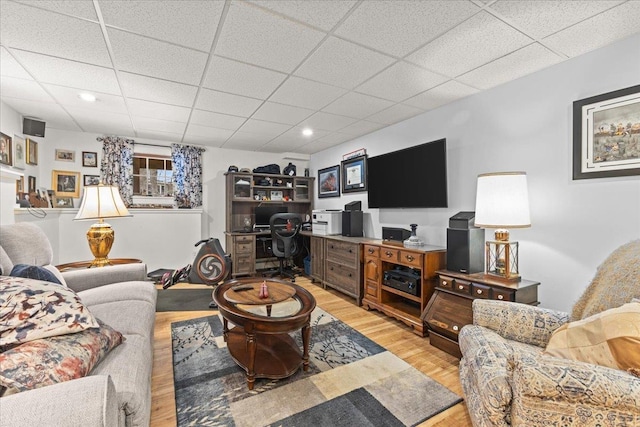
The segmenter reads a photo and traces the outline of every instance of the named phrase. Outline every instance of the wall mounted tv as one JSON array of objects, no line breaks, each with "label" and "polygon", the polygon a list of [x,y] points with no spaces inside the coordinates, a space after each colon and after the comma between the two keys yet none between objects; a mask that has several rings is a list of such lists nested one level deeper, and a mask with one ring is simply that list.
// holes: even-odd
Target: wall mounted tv
[{"label": "wall mounted tv", "polygon": [[446,138],[369,158],[367,163],[368,171],[368,204],[370,208],[436,208],[448,207],[447,188],[446,145]]}]

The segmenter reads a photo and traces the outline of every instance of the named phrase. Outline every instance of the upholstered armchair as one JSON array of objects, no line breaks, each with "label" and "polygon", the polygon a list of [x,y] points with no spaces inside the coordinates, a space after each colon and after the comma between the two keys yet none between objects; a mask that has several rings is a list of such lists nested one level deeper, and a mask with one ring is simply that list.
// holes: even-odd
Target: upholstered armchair
[{"label": "upholstered armchair", "polygon": [[640,379],[627,371],[543,354],[554,331],[567,323],[583,319],[623,305],[640,296],[640,239],[622,246],[613,252],[600,266],[593,280],[573,308],[571,314],[515,303],[478,299],[473,301],[473,324],[464,327],[459,336],[459,344],[463,357],[460,362],[460,377],[469,413],[474,426],[632,426],[640,426]]}]

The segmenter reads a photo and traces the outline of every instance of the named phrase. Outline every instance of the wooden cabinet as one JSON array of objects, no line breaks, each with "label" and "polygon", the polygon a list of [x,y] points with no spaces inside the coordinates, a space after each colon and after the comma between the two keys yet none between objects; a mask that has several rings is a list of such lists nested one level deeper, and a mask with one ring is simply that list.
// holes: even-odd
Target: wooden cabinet
[{"label": "wooden cabinet", "polygon": [[323,284],[325,276],[324,271],[324,264],[325,256],[324,251],[325,247],[324,242],[324,238],[313,236],[310,237],[311,259],[311,275],[312,281],[317,281]]},{"label": "wooden cabinet", "polygon": [[[427,246],[416,248],[410,248],[372,241],[364,244],[364,296],[362,303],[364,308],[377,310],[404,323],[412,328],[413,332],[424,337],[426,333],[421,315],[433,293],[437,279],[436,270],[445,266],[445,250],[439,247]],[[415,295],[384,284],[384,271],[392,270],[397,266],[407,267],[419,271],[420,279],[420,286]]]},{"label": "wooden cabinet", "polygon": [[524,280],[517,282],[504,282],[492,276],[480,273],[470,275],[444,270],[439,270],[437,283],[434,293],[422,315],[422,318],[429,329],[430,344],[457,357],[462,357],[458,345],[458,335],[462,327],[473,322],[472,303],[474,299],[492,299],[537,305],[537,290],[539,282]]},{"label": "wooden cabinet", "polygon": [[256,250],[255,246],[256,242],[255,235],[251,234],[227,234],[226,239],[226,247],[228,252],[232,253],[232,277],[243,275],[254,275],[256,272],[255,264],[256,258]]},{"label": "wooden cabinet", "polygon": [[354,297],[358,306],[360,305],[362,298],[361,250],[361,246],[359,242],[353,242],[345,240],[339,240],[335,238],[325,238],[325,246],[324,285],[335,289],[347,295]]}]

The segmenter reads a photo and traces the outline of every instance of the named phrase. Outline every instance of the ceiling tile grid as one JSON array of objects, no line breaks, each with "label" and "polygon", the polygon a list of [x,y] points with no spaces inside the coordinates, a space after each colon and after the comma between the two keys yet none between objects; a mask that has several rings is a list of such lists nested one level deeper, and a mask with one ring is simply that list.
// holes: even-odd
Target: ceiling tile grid
[{"label": "ceiling tile grid", "polygon": [[[50,128],[112,134],[243,150],[311,154],[526,75],[640,32],[640,0],[452,0],[448,1],[422,0],[246,0],[213,1],[193,0],[4,0],[0,1],[0,100],[23,115],[45,121]],[[88,91],[97,97],[96,103],[86,104],[77,95]],[[313,136],[301,135],[304,127],[313,128]]]}]

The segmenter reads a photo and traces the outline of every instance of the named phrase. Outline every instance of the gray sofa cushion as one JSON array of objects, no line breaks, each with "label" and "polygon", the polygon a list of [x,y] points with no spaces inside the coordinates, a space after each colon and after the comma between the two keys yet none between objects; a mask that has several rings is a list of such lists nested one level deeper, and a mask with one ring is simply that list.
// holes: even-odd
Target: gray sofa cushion
[{"label": "gray sofa cushion", "polygon": [[[8,275],[10,271],[11,271],[13,267],[13,263],[1,245],[0,247],[0,269],[1,269],[0,273],[3,275]],[[1,244],[1,240],[0,243]]]},{"label": "gray sofa cushion", "polygon": [[52,264],[53,254],[51,245],[45,233],[39,227],[32,223],[26,222],[0,226],[0,241],[3,248],[13,264],[25,264],[41,266]]}]

